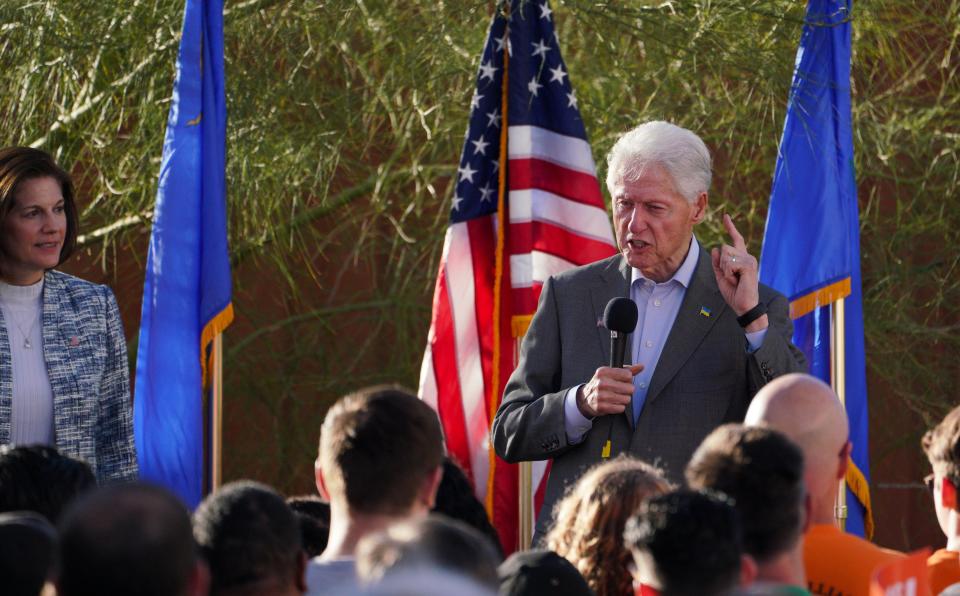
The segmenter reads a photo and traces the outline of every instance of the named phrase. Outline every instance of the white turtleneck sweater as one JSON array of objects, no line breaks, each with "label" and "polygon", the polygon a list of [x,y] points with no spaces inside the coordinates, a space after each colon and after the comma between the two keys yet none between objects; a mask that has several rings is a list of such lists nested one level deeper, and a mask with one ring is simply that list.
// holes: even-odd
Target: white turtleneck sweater
[{"label": "white turtleneck sweater", "polygon": [[35,284],[28,286],[16,286],[0,282],[0,307],[9,340],[12,366],[12,398],[11,443],[15,445],[34,444],[54,445],[53,396],[44,358],[42,334],[42,301],[43,279]]}]

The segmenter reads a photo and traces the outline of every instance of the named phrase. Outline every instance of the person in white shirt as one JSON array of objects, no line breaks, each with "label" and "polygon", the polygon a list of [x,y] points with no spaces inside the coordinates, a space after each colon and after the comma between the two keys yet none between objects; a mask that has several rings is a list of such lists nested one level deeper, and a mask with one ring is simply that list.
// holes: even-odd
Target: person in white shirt
[{"label": "person in white shirt", "polygon": [[126,343],[117,303],[110,289],[54,270],[72,254],[78,234],[78,218],[71,178],[46,152],[26,147],[0,148],[0,444],[55,446],[63,454],[87,461],[101,484],[137,479],[137,464],[134,445]]},{"label": "person in white shirt", "polygon": [[385,530],[395,523],[425,517],[433,506],[437,489],[441,479],[444,447],[441,425],[435,411],[408,391],[387,385],[369,388],[343,397],[328,411],[321,430],[319,453],[315,466],[318,491],[330,501],[331,518],[328,546],[321,555],[311,560],[307,570],[308,594],[343,594],[356,587],[355,552],[358,542],[366,536]]}]

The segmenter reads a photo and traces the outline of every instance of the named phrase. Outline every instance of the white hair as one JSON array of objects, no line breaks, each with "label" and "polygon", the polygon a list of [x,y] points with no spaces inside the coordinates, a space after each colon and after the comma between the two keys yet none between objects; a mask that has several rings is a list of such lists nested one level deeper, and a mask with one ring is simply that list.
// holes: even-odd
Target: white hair
[{"label": "white hair", "polygon": [[671,177],[678,192],[692,204],[701,193],[708,191],[712,176],[711,157],[708,149],[701,139],[691,131],[664,121],[651,121],[640,125],[621,136],[608,153],[606,184],[611,193],[618,182],[638,179],[649,164],[660,164]]}]

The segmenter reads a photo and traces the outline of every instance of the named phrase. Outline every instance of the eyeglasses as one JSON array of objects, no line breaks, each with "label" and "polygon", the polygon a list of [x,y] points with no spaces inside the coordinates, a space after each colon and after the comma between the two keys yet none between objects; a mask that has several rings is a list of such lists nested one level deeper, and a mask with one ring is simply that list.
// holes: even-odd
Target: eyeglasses
[{"label": "eyeglasses", "polygon": [[923,481],[927,489],[932,494],[934,490],[935,477],[935,473],[931,473],[924,477]]}]

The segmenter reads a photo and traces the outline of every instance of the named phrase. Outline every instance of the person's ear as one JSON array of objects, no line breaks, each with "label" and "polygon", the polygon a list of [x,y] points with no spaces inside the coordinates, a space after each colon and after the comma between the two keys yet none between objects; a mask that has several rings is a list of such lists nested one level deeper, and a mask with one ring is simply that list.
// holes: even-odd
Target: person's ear
[{"label": "person's ear", "polygon": [[305,551],[301,551],[298,557],[296,566],[295,587],[302,593],[306,593],[308,590],[306,579],[306,570],[308,561],[308,557]]},{"label": "person's ear", "polygon": [[434,509],[436,498],[436,494],[443,476],[443,469],[441,465],[428,475],[421,488],[420,500],[425,506],[428,511]]},{"label": "person's ear", "polygon": [[756,579],[758,574],[758,566],[755,560],[750,555],[744,554],[741,557],[740,580],[740,587],[746,587],[753,583]]},{"label": "person's ear", "polygon": [[941,487],[941,505],[947,509],[957,510],[957,488],[953,481],[946,477],[943,477]]},{"label": "person's ear", "polygon": [[325,485],[323,473],[319,457],[315,462],[314,468],[315,474],[315,484],[319,494],[324,500],[330,501],[330,495]]},{"label": "person's ear", "polygon": [[209,568],[205,561],[198,557],[193,569],[188,580],[188,584],[186,594],[193,596],[207,596],[210,590],[211,576]]},{"label": "person's ear", "polygon": [[692,208],[692,215],[691,219],[694,224],[698,224],[706,217],[708,204],[708,194],[705,192],[701,192],[693,203],[691,204]]},{"label": "person's ear", "polygon": [[842,448],[838,455],[839,463],[838,461],[837,480],[844,479],[849,466],[849,462],[852,451],[852,443],[848,440]]},{"label": "person's ear", "polygon": [[811,525],[813,504],[812,506],[812,497],[808,494],[805,494],[802,507],[803,511],[803,522],[801,526],[801,540],[803,539],[802,536],[806,534]]}]

